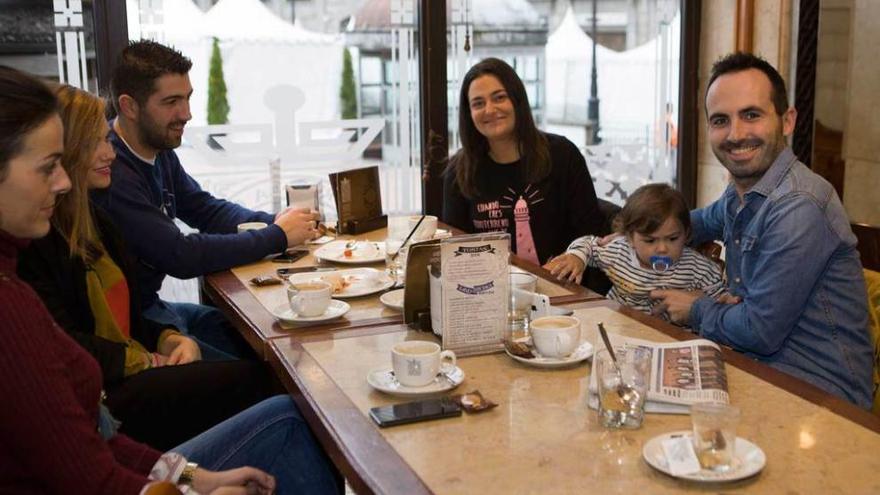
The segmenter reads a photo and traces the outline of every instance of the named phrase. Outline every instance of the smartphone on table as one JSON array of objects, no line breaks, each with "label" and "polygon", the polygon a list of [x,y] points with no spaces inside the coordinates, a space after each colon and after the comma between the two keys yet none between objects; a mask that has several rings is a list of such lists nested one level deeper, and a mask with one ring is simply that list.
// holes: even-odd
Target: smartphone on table
[{"label": "smartphone on table", "polygon": [[386,427],[429,420],[460,416],[462,412],[460,405],[447,397],[428,399],[379,407],[370,408],[370,417],[381,427]]},{"label": "smartphone on table", "polygon": [[297,273],[319,272],[332,271],[336,271],[338,268],[333,267],[305,266],[301,267],[284,267],[276,269],[277,274],[280,276],[285,276]]},{"label": "smartphone on table", "polygon": [[308,248],[302,247],[296,247],[294,248],[290,248],[284,251],[284,252],[272,257],[271,260],[278,263],[291,263],[296,261],[310,254]]}]

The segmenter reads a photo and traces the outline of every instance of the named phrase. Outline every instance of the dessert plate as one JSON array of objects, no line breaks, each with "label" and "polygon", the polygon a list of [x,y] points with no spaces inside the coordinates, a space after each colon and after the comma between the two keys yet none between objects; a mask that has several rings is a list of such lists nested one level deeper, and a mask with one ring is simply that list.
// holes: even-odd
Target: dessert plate
[{"label": "dessert plate", "polygon": [[343,288],[333,293],[331,297],[342,299],[359,297],[384,291],[393,286],[394,282],[384,271],[371,268],[353,268],[329,272],[311,272],[291,274],[288,279],[291,284],[322,280],[326,281],[333,285],[338,281],[344,282]]},{"label": "dessert plate", "polygon": [[665,439],[680,436],[690,438],[693,433],[689,430],[684,430],[663,434],[653,438],[646,443],[642,452],[644,460],[654,468],[664,473],[677,478],[702,482],[723,482],[739,480],[753,476],[761,471],[766,463],[766,456],[762,449],[753,443],[740,437],[736,438],[733,466],[727,471],[719,472],[703,469],[696,473],[681,475],[672,475],[668,468],[668,464],[662,448],[662,443]]},{"label": "dessert plate", "polygon": [[457,366],[449,368],[449,371],[439,373],[434,381],[425,386],[419,387],[410,387],[400,384],[395,377],[393,371],[390,367],[381,368],[370,371],[367,376],[367,381],[374,389],[391,395],[409,397],[435,394],[445,392],[454,389],[464,381],[465,376],[463,370]]},{"label": "dessert plate", "polygon": [[381,262],[385,261],[385,243],[362,240],[358,241],[354,241],[336,240],[325,244],[314,251],[314,256],[320,259],[338,263],[349,264],[361,264]]},{"label": "dessert plate", "polygon": [[402,312],[404,307],[404,301],[405,289],[398,289],[391,291],[387,292],[380,296],[380,301],[388,308]]}]

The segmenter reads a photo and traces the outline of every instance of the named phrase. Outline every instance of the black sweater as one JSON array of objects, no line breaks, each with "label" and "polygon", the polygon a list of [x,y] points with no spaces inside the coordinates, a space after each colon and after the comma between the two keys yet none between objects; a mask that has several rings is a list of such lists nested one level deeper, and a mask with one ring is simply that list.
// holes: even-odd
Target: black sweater
[{"label": "black sweater", "polygon": [[[517,224],[513,210],[519,200],[527,204],[528,224],[533,238],[539,264],[545,264],[551,257],[564,253],[570,242],[586,234],[601,235],[607,232],[606,220],[600,211],[592,180],[583,156],[574,144],[562,136],[544,133],[547,139],[552,167],[549,176],[534,185],[523,179],[520,163],[499,164],[486,157],[479,165],[477,176],[478,197],[467,199],[458,188],[452,168],[445,174],[444,189],[443,222],[470,233],[500,231],[511,234],[512,250],[517,250]],[[450,165],[455,167],[455,156]]]},{"label": "black sweater", "polygon": [[[125,353],[126,345],[95,336],[95,323],[88,296],[86,281],[86,266],[80,257],[71,258],[68,242],[54,227],[46,237],[32,242],[19,256],[18,275],[33,287],[43,301],[57,323],[64,329],[98,361],[102,369],[105,386],[116,384],[124,378]],[[96,226],[107,253],[120,269],[126,279],[129,289],[131,337],[150,351],[155,351],[159,335],[167,326],[143,318],[135,277],[120,236],[106,215],[96,209],[95,214]]]}]

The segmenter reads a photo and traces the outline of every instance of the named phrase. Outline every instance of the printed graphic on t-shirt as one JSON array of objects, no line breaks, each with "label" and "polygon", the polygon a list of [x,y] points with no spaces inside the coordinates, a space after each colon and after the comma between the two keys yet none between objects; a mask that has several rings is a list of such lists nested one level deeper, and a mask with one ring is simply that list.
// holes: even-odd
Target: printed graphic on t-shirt
[{"label": "printed graphic on t-shirt", "polygon": [[477,214],[473,220],[474,226],[477,231],[510,231],[511,211],[513,220],[515,224],[515,238],[516,254],[520,257],[540,265],[530,224],[530,208],[545,200],[539,189],[531,184],[528,184],[521,193],[508,187],[509,194],[505,194],[498,200],[475,203]]}]

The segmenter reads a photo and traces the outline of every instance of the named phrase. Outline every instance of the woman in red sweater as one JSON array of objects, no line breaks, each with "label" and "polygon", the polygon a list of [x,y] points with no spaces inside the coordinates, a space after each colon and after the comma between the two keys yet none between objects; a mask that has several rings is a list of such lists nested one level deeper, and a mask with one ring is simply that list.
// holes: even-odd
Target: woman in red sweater
[{"label": "woman in red sweater", "polygon": [[[0,396],[5,399],[0,411],[0,492],[9,493],[201,493],[226,494],[275,492],[277,479],[279,493],[287,490],[305,493],[337,493],[335,474],[288,397],[269,399],[164,454],[116,433],[114,422],[101,403],[101,373],[97,362],[56,324],[34,291],[16,276],[17,253],[31,240],[47,235],[56,199],[70,188],[70,181],[59,162],[63,149],[63,128],[54,94],[37,79],[6,67],[0,67],[0,321],[4,322],[0,333]],[[254,467],[229,467],[252,464],[272,469],[274,476]]]}]

